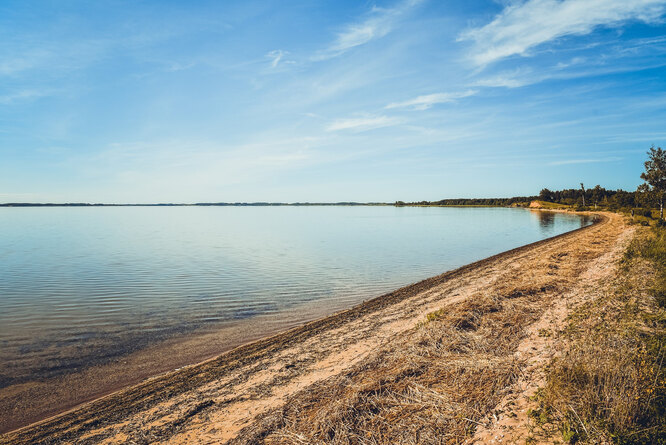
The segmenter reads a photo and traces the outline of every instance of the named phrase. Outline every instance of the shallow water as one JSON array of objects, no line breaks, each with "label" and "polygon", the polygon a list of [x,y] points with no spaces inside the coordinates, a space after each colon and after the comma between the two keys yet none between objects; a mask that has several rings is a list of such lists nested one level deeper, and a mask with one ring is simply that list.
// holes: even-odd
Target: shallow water
[{"label": "shallow water", "polygon": [[259,316],[290,317],[291,322],[299,322],[299,308],[316,306],[333,312],[402,286],[512,248],[581,227],[591,222],[575,215],[502,208],[290,207],[96,207],[92,208],[0,208],[0,388],[30,380],[38,380],[74,372],[121,357],[166,340],[212,332],[231,325],[240,330]]}]

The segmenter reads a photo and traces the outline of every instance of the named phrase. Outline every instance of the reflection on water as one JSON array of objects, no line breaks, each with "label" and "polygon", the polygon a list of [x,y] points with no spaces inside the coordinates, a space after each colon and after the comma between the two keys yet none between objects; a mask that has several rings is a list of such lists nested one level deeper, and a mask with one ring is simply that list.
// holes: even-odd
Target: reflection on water
[{"label": "reflection on water", "polygon": [[536,213],[539,219],[539,223],[542,228],[547,230],[554,226],[556,212],[537,211]]},{"label": "reflection on water", "polygon": [[589,225],[593,222],[595,221],[595,217],[587,215],[583,215],[581,216],[580,217],[580,226],[581,228]]},{"label": "reflection on water", "polygon": [[333,309],[348,307],[370,297],[514,247],[565,232],[590,223],[576,215],[496,208],[297,207],[106,207],[100,208],[0,208],[0,369],[0,387],[75,372],[92,365],[111,361],[165,340],[216,331],[225,326],[246,326],[259,315],[298,314],[298,308],[313,304]]},{"label": "reflection on water", "polygon": [[[538,210],[531,210],[531,212],[538,217],[540,226],[542,229],[542,233],[552,236],[557,233],[558,228],[556,227],[557,221],[557,215],[563,215],[559,212]],[[594,217],[584,214],[582,215],[576,215],[581,228],[591,224]],[[566,215],[571,215],[567,213]]]}]

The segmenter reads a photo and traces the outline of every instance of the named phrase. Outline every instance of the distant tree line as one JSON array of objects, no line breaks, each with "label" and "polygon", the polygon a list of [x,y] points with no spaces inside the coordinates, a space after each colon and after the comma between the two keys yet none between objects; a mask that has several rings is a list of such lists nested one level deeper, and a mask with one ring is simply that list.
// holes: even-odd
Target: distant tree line
[{"label": "distant tree line", "polygon": [[653,146],[647,151],[648,159],[644,164],[646,170],[640,176],[645,182],[638,187],[636,191],[610,190],[598,185],[592,188],[585,188],[583,183],[577,188],[558,190],[542,189],[538,196],[526,196],[507,198],[471,198],[445,199],[437,201],[423,201],[407,203],[400,201],[395,202],[394,206],[527,206],[533,201],[537,200],[560,205],[571,206],[579,210],[585,210],[595,208],[602,208],[610,210],[632,210],[632,214],[637,213],[644,216],[651,216],[651,209],[657,207],[659,219],[663,220],[663,211],[666,194],[666,152],[662,148]]},{"label": "distant tree line", "polygon": [[575,188],[559,190],[542,189],[539,195],[504,198],[470,198],[444,199],[436,201],[423,201],[406,203],[401,201],[394,202],[396,206],[517,206],[525,206],[536,200],[570,206],[584,207],[584,202],[588,208],[597,206],[612,209],[642,207],[646,206],[646,200],[640,191],[632,192],[621,190],[609,190],[598,185],[588,189]]},{"label": "distant tree line", "polygon": [[423,201],[406,203],[402,201],[396,201],[395,206],[510,206],[516,204],[522,204],[527,203],[540,198],[537,196],[527,196],[525,197],[499,198],[467,198],[445,199],[437,201]]},{"label": "distant tree line", "polygon": [[609,190],[597,184],[595,187],[586,189],[584,191],[580,188],[559,190],[552,191],[546,188],[542,189],[537,199],[544,201],[566,205],[574,205],[601,206],[610,208],[633,207],[640,207],[640,197],[637,196],[638,192],[630,192],[619,189],[617,190]]}]

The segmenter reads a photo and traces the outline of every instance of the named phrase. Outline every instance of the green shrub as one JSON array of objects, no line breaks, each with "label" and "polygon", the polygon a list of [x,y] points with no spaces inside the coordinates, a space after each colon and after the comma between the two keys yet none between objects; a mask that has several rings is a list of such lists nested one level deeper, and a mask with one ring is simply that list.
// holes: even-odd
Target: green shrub
[{"label": "green shrub", "polygon": [[652,213],[650,209],[636,208],[638,209],[634,209],[634,215],[637,216],[641,216],[649,218],[652,218]]}]

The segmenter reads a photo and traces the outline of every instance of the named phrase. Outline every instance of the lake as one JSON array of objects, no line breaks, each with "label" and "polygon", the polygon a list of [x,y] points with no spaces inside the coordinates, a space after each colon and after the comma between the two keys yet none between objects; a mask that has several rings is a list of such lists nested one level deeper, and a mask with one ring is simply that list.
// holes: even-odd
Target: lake
[{"label": "lake", "polygon": [[[563,233],[592,222],[576,215],[505,208],[430,208],[379,206],[312,206],[304,207],[112,207],[0,208],[0,389],[31,381],[42,381],[113,362],[161,343],[214,334],[218,341],[199,354],[211,355],[234,345],[358,303],[378,295],[508,249]],[[193,352],[186,360],[203,359]]]}]

